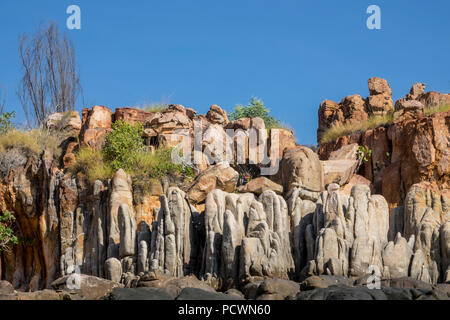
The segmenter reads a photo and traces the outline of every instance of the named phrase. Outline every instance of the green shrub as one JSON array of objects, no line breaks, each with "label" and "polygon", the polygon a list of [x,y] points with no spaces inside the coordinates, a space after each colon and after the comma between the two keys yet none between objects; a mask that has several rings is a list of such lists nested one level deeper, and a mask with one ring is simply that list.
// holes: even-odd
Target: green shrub
[{"label": "green shrub", "polygon": [[14,234],[13,225],[15,222],[15,216],[10,213],[6,211],[0,213],[0,251],[8,250],[10,245],[17,245],[18,243],[18,239]]},{"label": "green shrub", "polygon": [[0,114],[0,134],[3,134],[9,131],[14,127],[12,121],[12,120],[15,116],[15,111],[11,112],[4,112]]},{"label": "green shrub", "polygon": [[192,177],[195,175],[191,167],[180,164],[176,164],[172,161],[171,156],[173,148],[158,148],[154,153],[142,151],[137,154],[135,164],[130,173],[134,177],[160,178],[166,175],[183,175],[186,177]]},{"label": "green shrub", "polygon": [[363,159],[364,162],[368,162],[372,155],[372,149],[369,149],[364,146],[358,146],[358,148],[357,155],[358,159]]},{"label": "green shrub", "polygon": [[103,151],[106,160],[115,171],[121,168],[128,172],[132,171],[136,161],[137,154],[144,149],[144,142],[142,138],[143,130],[142,124],[137,123],[133,125],[122,120],[119,120],[114,123],[112,127],[113,130],[107,134]]},{"label": "green shrub", "polygon": [[160,178],[166,175],[175,175],[187,178],[194,176],[194,173],[191,167],[176,164],[171,160],[172,148],[160,148],[153,152],[148,151],[143,142],[142,135],[142,125],[133,125],[123,121],[119,121],[113,124],[113,130],[107,135],[103,150],[97,150],[84,147],[79,150],[76,155],[76,163],[70,168],[71,172],[75,174],[81,172],[86,175],[88,181],[92,183],[97,180],[103,180],[111,178],[118,169],[122,168],[134,178],[144,182],[150,179]]},{"label": "green shrub", "polygon": [[237,120],[242,118],[251,117],[249,118],[259,117],[263,119],[267,129],[283,127],[279,121],[269,115],[270,111],[269,109],[265,107],[263,101],[257,98],[252,98],[249,105],[245,106],[239,105],[235,106],[234,110],[228,114],[231,121]]}]

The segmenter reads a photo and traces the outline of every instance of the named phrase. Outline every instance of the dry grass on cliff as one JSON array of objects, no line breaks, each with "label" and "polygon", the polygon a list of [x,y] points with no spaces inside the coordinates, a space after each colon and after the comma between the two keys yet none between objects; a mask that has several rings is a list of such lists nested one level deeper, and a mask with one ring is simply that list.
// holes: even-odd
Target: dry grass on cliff
[{"label": "dry grass on cliff", "polygon": [[436,113],[443,112],[445,112],[450,111],[450,105],[442,105],[440,106],[425,108],[424,113],[425,116],[430,116]]},{"label": "dry grass on cliff", "polygon": [[144,104],[136,107],[150,113],[154,113],[161,112],[167,109],[168,108],[168,104],[162,103],[154,103],[150,104]]},{"label": "dry grass on cliff", "polygon": [[97,180],[103,180],[112,178],[114,174],[113,168],[104,161],[103,155],[102,151],[83,147],[78,152],[76,156],[76,161],[75,165],[70,168],[71,172],[75,174],[81,172],[86,175],[87,179],[91,184]]},{"label": "dry grass on cliff", "polygon": [[[356,132],[362,132],[379,127],[379,126],[392,124],[393,120],[393,113],[390,113],[384,116],[374,116],[370,117],[367,121],[355,124],[345,124],[331,127],[324,133],[319,144],[323,144],[331,142],[341,137],[350,135]],[[450,105],[442,105],[433,107],[425,108],[424,113],[425,116],[430,116],[436,113],[445,112],[450,111]]]},{"label": "dry grass on cliff", "polygon": [[[128,172],[133,178],[138,178],[144,182],[160,178],[166,175],[183,176],[187,179],[192,178],[194,174],[190,168],[175,164],[171,160],[171,149],[165,148],[160,148],[154,152],[144,151],[138,153],[133,161],[134,161],[133,169]],[[114,175],[115,171],[110,163],[106,162],[102,150],[94,150],[83,146],[76,154],[76,163],[70,169],[73,174],[80,172],[84,174],[90,183],[100,180],[111,179]]]},{"label": "dry grass on cliff", "polygon": [[28,154],[40,155],[45,149],[49,149],[55,153],[55,155],[59,156],[61,152],[60,147],[61,142],[58,136],[51,134],[47,131],[38,129],[28,131],[24,131],[16,129],[14,129],[0,135],[0,153],[4,153],[12,149],[16,149],[20,148]]},{"label": "dry grass on cliff", "polygon": [[333,126],[326,131],[323,135],[319,144],[323,144],[331,142],[341,137],[350,135],[356,132],[362,132],[379,127],[383,125],[390,125],[393,121],[393,113],[388,114],[383,116],[375,116],[369,117],[366,121],[358,123],[346,123],[342,125]]}]

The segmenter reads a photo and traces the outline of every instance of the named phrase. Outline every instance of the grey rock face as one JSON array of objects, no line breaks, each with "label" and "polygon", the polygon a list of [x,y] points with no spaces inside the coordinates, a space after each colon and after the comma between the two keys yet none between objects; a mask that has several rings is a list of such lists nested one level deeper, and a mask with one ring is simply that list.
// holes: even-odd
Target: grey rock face
[{"label": "grey rock face", "polygon": [[131,256],[135,255],[136,251],[136,224],[134,216],[131,210],[127,204],[123,204],[119,207],[118,214],[118,222],[120,235],[119,256],[122,259]]},{"label": "grey rock face", "polygon": [[303,194],[302,198],[316,201],[320,193],[324,188],[324,177],[322,164],[319,159],[318,155],[308,148],[302,146],[298,146],[294,149],[286,150],[280,163],[280,169],[276,177],[277,182],[283,185],[286,192],[290,192],[295,188],[300,188]]},{"label": "grey rock face", "polygon": [[6,295],[14,293],[14,288],[10,282],[2,280],[0,282],[0,295]]},{"label": "grey rock face", "polygon": [[250,208],[246,236],[243,240],[240,255],[240,280],[243,281],[256,277],[266,276],[287,279],[294,268],[294,261],[292,257],[290,232],[290,223],[288,219],[287,205],[283,198],[277,195],[273,191],[268,190],[261,195],[259,201],[254,201]]},{"label": "grey rock face", "polygon": [[148,246],[146,241],[144,240],[143,240],[139,242],[138,255],[137,268],[138,273],[144,273],[149,270],[148,269]]},{"label": "grey rock face", "polygon": [[309,200],[301,198],[301,193],[299,188],[295,188],[287,202],[290,220],[290,224],[292,239],[292,252],[296,271],[297,270],[302,270],[308,261],[313,259],[314,245],[312,230],[312,222],[313,214],[316,209],[316,204]]},{"label": "grey rock face", "polygon": [[404,234],[415,236],[414,249],[415,252],[411,268],[411,276],[422,281],[428,281],[433,284],[445,279],[448,266],[448,263],[440,260],[447,260],[446,248],[448,248],[447,224],[449,220],[450,208],[448,205],[448,193],[443,192],[425,183],[412,185],[407,195],[405,201],[404,224]]},{"label": "grey rock face", "polygon": [[286,203],[284,199],[271,190],[264,191],[257,201],[253,194],[227,194],[219,190],[215,190],[207,196],[205,216],[206,241],[202,274],[205,280],[212,282],[216,281],[218,286],[229,288],[236,285],[241,281],[248,281],[251,277],[274,276],[288,279],[288,274],[294,270],[294,264],[291,251],[290,222]]},{"label": "grey rock face", "polygon": [[246,226],[251,203],[255,200],[255,196],[249,193],[245,194],[229,194],[217,189],[208,194],[206,201],[205,220],[205,233],[206,235],[201,274],[207,281],[217,282],[217,279],[223,278],[228,287],[232,286],[235,282],[237,275],[238,257],[242,239],[245,235]]},{"label": "grey rock face", "polygon": [[75,293],[79,298],[89,300],[97,300],[102,298],[112,292],[115,288],[119,288],[123,286],[119,283],[96,277],[87,275],[81,274],[78,280],[77,287],[74,288],[68,285],[71,283],[70,275],[62,277],[52,282],[51,287],[56,290],[61,290],[64,292],[68,292],[71,294]]},{"label": "grey rock face", "polygon": [[191,272],[191,260],[193,236],[191,217],[191,213],[194,209],[189,205],[185,199],[185,194],[177,188],[169,188],[166,195],[160,196],[161,208],[158,213],[157,223],[154,224],[154,228],[152,232],[152,240],[150,252],[150,270],[154,271],[158,270],[172,276],[182,276]]},{"label": "grey rock face", "polygon": [[370,267],[377,267],[382,272],[384,268],[382,258],[382,252],[387,243],[389,227],[389,213],[387,204],[384,198],[377,195],[371,195],[369,187],[364,185],[358,185],[354,186],[349,197],[339,191],[339,185],[330,184],[327,191],[321,193],[316,205],[311,224],[306,227],[305,240],[308,250],[314,250],[313,258],[308,254],[308,262],[301,273],[305,276],[312,274],[323,274],[339,276],[361,276],[367,274]]},{"label": "grey rock face", "polygon": [[104,266],[106,258],[106,246],[105,242],[106,236],[106,220],[107,206],[105,203],[107,191],[101,181],[95,181],[93,185],[92,192],[87,201],[77,205],[74,201],[77,197],[84,198],[86,191],[79,187],[78,191],[76,184],[71,180],[64,181],[64,187],[60,201],[66,201],[65,206],[75,209],[72,211],[68,210],[63,213],[63,219],[64,231],[61,238],[64,243],[63,247],[65,248],[60,260],[60,265],[61,275],[65,275],[71,273],[75,269],[84,274],[100,277],[105,277]]},{"label": "grey rock face", "polygon": [[443,282],[449,283],[450,281],[450,222],[448,222],[443,225],[442,226],[440,232],[441,248],[442,266],[443,278]]},{"label": "grey rock face", "polygon": [[395,242],[392,241],[387,244],[383,251],[382,255],[384,267],[387,268],[388,273],[390,278],[408,277],[408,269],[411,261],[411,257],[413,253],[412,249],[408,243],[405,238],[404,239],[399,232],[396,237]]},{"label": "grey rock face", "polygon": [[119,252],[120,234],[118,218],[119,208],[122,205],[126,204],[130,209],[133,208],[133,201],[131,183],[131,178],[121,169],[116,172],[111,183],[111,194],[109,198],[108,223],[107,229],[109,238],[108,239],[107,258],[114,257],[119,258],[120,253]]},{"label": "grey rock face", "polygon": [[120,282],[122,277],[122,266],[120,261],[116,258],[110,258],[105,261],[105,278],[115,282]]}]

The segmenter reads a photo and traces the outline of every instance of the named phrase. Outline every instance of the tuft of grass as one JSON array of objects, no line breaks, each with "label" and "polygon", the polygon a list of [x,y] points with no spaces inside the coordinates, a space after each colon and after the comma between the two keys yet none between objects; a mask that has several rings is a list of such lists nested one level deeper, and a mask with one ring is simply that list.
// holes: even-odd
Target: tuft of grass
[{"label": "tuft of grass", "polygon": [[267,128],[268,130],[273,129],[283,129],[291,131],[295,132],[294,131],[293,127],[288,124],[284,122],[278,122],[278,123],[271,126]]},{"label": "tuft of grass", "polygon": [[382,126],[392,124],[393,120],[393,113],[389,113],[383,116],[373,116],[369,117],[366,121],[358,123],[346,123],[339,125],[333,126],[326,131],[323,135],[321,139],[320,144],[325,144],[336,140],[341,137],[350,135],[356,132],[362,132]]},{"label": "tuft of grass", "polygon": [[160,148],[152,152],[142,151],[138,153],[135,158],[135,164],[130,174],[135,177],[139,177],[160,178],[168,174],[180,176],[191,177],[195,175],[192,169],[188,166],[184,166],[181,164],[177,164],[173,163],[171,156],[173,148]]},{"label": "tuft of grass", "polygon": [[[174,164],[171,159],[172,148],[160,148],[154,152],[150,152],[146,150],[142,150],[136,153],[132,160],[133,164],[130,168],[126,170],[134,180],[140,181],[144,183],[152,180],[161,178],[166,175],[173,175],[185,177],[187,179],[192,178],[195,174],[191,168],[183,165]],[[69,170],[74,174],[80,172],[84,174],[90,183],[101,180],[111,179],[116,171],[112,162],[107,160],[103,151],[91,149],[87,147],[83,147],[76,153],[76,162]]]},{"label": "tuft of grass", "polygon": [[442,105],[433,107],[425,108],[424,113],[425,116],[430,116],[436,113],[445,112],[449,111],[450,109],[450,105]]},{"label": "tuft of grass", "polygon": [[161,112],[167,109],[169,105],[164,103],[153,103],[151,104],[144,104],[140,106],[138,106],[138,108],[150,113],[154,113]]},{"label": "tuft of grass", "polygon": [[76,163],[70,168],[71,172],[75,174],[81,172],[85,175],[91,184],[97,180],[102,180],[109,179],[113,177],[114,173],[112,166],[105,162],[103,154],[101,150],[91,149],[87,147],[83,147],[77,152],[76,157]]},{"label": "tuft of grass", "polygon": [[20,148],[30,154],[40,155],[45,149],[51,149],[58,157],[61,153],[60,145],[62,141],[59,136],[42,129],[36,129],[28,131],[23,131],[16,129],[12,129],[3,134],[0,135],[0,154],[14,148]]}]

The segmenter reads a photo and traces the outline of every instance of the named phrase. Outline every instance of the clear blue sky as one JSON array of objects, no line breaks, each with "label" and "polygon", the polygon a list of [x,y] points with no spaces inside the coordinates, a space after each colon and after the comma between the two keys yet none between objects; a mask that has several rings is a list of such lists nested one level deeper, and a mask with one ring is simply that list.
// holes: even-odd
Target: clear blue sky
[{"label": "clear blue sky", "polygon": [[[7,89],[7,110],[16,110],[19,122],[24,122],[23,113],[15,94],[21,72],[17,51],[19,33],[32,33],[41,22],[56,21],[75,43],[85,100],[88,105],[100,104],[113,108],[160,101],[181,104],[205,114],[211,104],[217,104],[229,111],[237,104],[246,104],[252,96],[261,97],[274,116],[295,129],[298,142],[304,144],[316,144],[317,110],[322,99],[339,100],[349,94],[368,95],[367,80],[373,76],[385,77],[392,87],[395,99],[405,96],[413,82],[426,82],[430,91],[450,92],[450,1],[376,0],[265,1],[261,0],[194,1],[94,0],[0,0],[0,81]],[[66,8],[72,4],[80,5],[82,12],[82,30],[66,30]],[[371,4],[379,5],[382,13],[382,30],[367,30],[366,25],[366,9]]]}]

